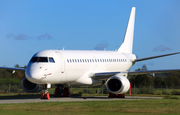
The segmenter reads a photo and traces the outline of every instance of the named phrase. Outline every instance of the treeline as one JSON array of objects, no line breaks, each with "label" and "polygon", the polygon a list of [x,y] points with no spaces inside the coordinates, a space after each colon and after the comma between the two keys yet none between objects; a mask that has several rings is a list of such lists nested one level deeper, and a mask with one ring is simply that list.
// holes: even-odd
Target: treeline
[{"label": "treeline", "polygon": [[[4,69],[0,69],[0,85],[5,84],[9,84],[16,85],[20,84],[22,79],[25,75],[25,72],[23,71],[15,71],[15,73],[11,73],[14,71]],[[13,67],[18,68],[26,68],[26,64],[24,67],[21,67],[17,64]]]},{"label": "treeline", "polygon": [[[166,86],[174,88],[180,87],[180,73],[178,72],[173,72],[175,73],[159,74],[155,74],[155,76],[152,74],[139,75],[135,76],[130,76],[129,79],[131,83],[132,88],[134,85],[138,87],[143,86],[151,86],[149,85],[156,87],[161,88],[159,87],[164,87]],[[22,79],[25,75],[24,71],[17,71],[14,73],[12,73],[12,71],[4,69],[0,69],[0,85],[3,84],[9,84],[16,85],[20,84]],[[142,68],[138,68],[136,71],[148,70],[148,69],[145,64],[144,66],[143,64]],[[21,67],[17,64],[13,67],[20,68],[25,68],[28,66]]]},{"label": "treeline", "polygon": [[[155,75],[151,74],[139,75],[130,77],[129,79],[131,83],[132,88],[134,86],[140,87],[143,86],[150,86],[150,85],[155,87],[158,88],[165,87],[167,86],[172,88],[176,88],[180,87],[180,73],[178,72],[172,72],[174,73],[170,73],[154,74]],[[145,66],[144,64],[142,68],[138,68],[136,71],[148,70],[147,69],[146,64]]]}]

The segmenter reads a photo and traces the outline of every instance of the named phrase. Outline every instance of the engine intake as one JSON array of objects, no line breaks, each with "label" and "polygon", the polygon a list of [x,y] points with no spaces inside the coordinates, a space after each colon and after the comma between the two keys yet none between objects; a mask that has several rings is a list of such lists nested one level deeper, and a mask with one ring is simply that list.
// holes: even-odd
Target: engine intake
[{"label": "engine intake", "polygon": [[106,82],[106,87],[108,90],[109,91],[114,94],[122,94],[126,93],[129,89],[130,87],[130,83],[128,79],[126,77],[122,76],[118,77],[119,76],[113,76],[109,78]]},{"label": "engine intake", "polygon": [[33,83],[29,81],[24,77],[21,82],[21,85],[25,91],[30,92],[38,92],[42,91],[43,87],[42,85],[36,84]]}]

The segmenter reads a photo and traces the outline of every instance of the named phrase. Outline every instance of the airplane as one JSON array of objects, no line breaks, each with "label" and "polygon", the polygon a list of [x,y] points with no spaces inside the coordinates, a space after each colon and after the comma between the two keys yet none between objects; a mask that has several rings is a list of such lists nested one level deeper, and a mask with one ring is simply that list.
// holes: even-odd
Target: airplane
[{"label": "airplane", "polygon": [[[51,84],[56,84],[55,96],[70,96],[69,86],[75,86],[82,87],[102,85],[105,84],[107,89],[110,93],[109,92],[109,97],[123,97],[124,99],[124,95],[130,88],[130,83],[127,77],[131,75],[147,74],[152,73],[164,73],[180,71],[180,69],[164,70],[157,70],[135,71],[129,71],[130,68],[137,62],[156,58],[178,54],[180,53],[180,52],[149,57],[141,58],[137,58],[137,56],[132,53],[133,45],[134,28],[135,18],[135,12],[136,8],[132,7],[130,16],[125,35],[124,40],[122,44],[117,51],[97,51],[93,50],[88,51],[84,50],[47,50],[41,51],[33,55],[26,68],[20,68],[0,67],[0,68],[10,70],[14,72],[17,70],[21,71],[25,71],[25,77],[22,79],[21,84],[23,88],[26,92],[40,92],[42,91],[41,95],[41,99],[50,99],[50,97],[47,89],[51,88]],[[66,85],[69,87],[64,87]]]}]

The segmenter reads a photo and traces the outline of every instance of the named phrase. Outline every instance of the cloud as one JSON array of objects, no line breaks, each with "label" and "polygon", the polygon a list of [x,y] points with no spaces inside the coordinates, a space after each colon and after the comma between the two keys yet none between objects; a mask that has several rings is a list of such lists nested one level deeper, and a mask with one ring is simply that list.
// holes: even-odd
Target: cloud
[{"label": "cloud", "polygon": [[15,38],[15,35],[11,33],[10,33],[6,35],[6,39],[7,37],[8,39],[12,37]]},{"label": "cloud", "polygon": [[97,46],[93,49],[96,50],[103,50],[108,47],[108,44],[105,42],[104,42],[97,44]]},{"label": "cloud", "polygon": [[38,40],[47,39],[52,39],[52,36],[50,34],[46,33],[37,37]]},{"label": "cloud", "polygon": [[23,34],[19,34],[16,38],[15,36],[15,40],[23,40],[30,39],[27,35]]},{"label": "cloud", "polygon": [[7,39],[12,38],[16,40],[23,40],[30,39],[27,35],[23,34],[20,34],[17,36],[11,33],[10,33],[6,35],[6,38],[9,38]]},{"label": "cloud", "polygon": [[[15,35],[15,34],[10,33],[6,35],[7,40],[8,39],[11,38],[17,40],[26,40],[34,38],[32,37],[27,36],[29,35],[23,34]],[[50,34],[46,33],[37,37],[38,40],[51,39],[52,39],[52,36]]]},{"label": "cloud", "polygon": [[163,52],[168,50],[172,50],[164,45],[160,45],[156,47],[156,49],[155,47],[153,51],[159,51]]}]

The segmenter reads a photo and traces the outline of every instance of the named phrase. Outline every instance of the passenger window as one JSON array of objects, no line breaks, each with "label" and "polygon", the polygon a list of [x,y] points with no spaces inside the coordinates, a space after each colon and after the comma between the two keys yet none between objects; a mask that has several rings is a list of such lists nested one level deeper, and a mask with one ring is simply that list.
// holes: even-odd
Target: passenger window
[{"label": "passenger window", "polygon": [[[51,57],[49,57],[49,62],[54,63],[55,63],[54,59]],[[69,60],[68,61],[69,63]]]}]

